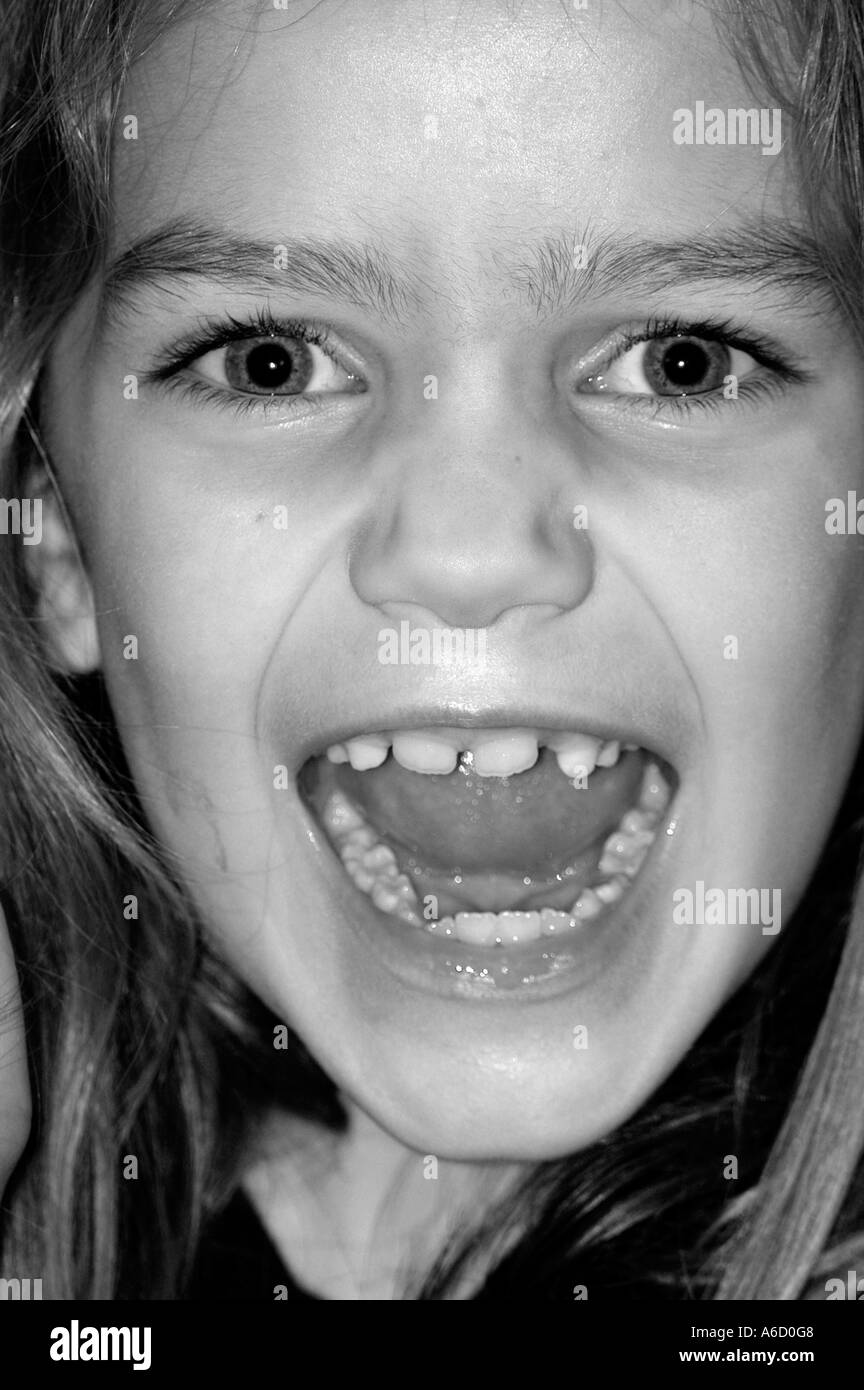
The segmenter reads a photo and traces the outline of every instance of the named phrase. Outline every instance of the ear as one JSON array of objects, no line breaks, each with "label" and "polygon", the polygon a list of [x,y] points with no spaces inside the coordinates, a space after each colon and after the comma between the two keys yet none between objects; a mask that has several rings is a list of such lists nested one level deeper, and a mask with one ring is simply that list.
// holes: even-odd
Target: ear
[{"label": "ear", "polygon": [[24,546],[25,566],[37,597],[36,609],[45,649],[53,666],[66,675],[88,674],[98,668],[101,660],[93,594],[68,513],[52,483],[44,476],[31,482],[34,512],[41,515],[41,535],[37,543]]}]

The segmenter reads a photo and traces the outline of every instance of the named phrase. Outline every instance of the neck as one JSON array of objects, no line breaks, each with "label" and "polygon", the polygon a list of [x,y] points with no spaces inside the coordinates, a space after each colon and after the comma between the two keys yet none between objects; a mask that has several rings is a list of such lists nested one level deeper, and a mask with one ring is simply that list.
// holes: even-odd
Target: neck
[{"label": "neck", "polygon": [[[261,1131],[244,1178],[244,1188],[287,1267],[309,1291],[334,1300],[396,1300],[412,1296],[450,1239],[482,1222],[483,1215],[524,1175],[524,1167],[515,1164],[450,1162],[408,1149],[348,1102],[350,1122],[347,1134],[338,1136],[279,1112],[271,1115]],[[464,1281],[453,1297],[469,1297],[471,1292]]]}]

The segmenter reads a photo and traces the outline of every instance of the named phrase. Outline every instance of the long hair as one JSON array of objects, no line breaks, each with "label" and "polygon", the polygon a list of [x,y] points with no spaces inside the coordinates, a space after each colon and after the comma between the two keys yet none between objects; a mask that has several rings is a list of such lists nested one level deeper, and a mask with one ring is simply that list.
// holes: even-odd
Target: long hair
[{"label": "long hair", "polygon": [[[245,1130],[257,1111],[273,1101],[338,1130],[346,1121],[334,1088],[296,1038],[289,1053],[273,1049],[270,1016],[218,958],[140,809],[100,680],[72,683],[49,669],[19,543],[0,536],[0,888],[21,977],[34,1108],[34,1128],[0,1211],[0,1268],[42,1276],[48,1298],[173,1298],[181,1295],[206,1218],[224,1201],[236,1176]],[[827,849],[793,924],[657,1093],[613,1135],[570,1159],[539,1165],[493,1219],[446,1251],[410,1297],[445,1299],[468,1278],[475,1297],[571,1297],[583,1285],[592,1297],[793,1299],[864,1247],[861,1178],[864,1131],[864,898],[856,886],[863,821],[857,769]],[[37,393],[40,367],[61,320],[99,265],[108,229],[110,138],[125,73],[167,24],[203,0],[89,0],[73,9],[57,0],[0,0],[0,494],[21,495],[35,467],[51,472],[39,435]],[[717,19],[746,72],[796,118],[795,152],[816,238],[840,302],[861,339],[864,280],[864,16],[856,0],[766,0],[760,7],[730,2]]]},{"label": "long hair", "polygon": [[[15,537],[3,537],[0,560],[0,886],[22,987],[34,1112],[33,1134],[6,1195],[1,1234],[3,1268],[37,1271],[50,1298],[174,1297],[191,1265],[202,1221],[219,1196],[257,1097],[281,1096],[297,1110],[337,1124],[341,1115],[332,1089],[297,1043],[288,1062],[277,1067],[266,1012],[209,952],[199,925],[144,823],[99,681],[67,683],[48,670],[34,600]],[[3,331],[0,343],[0,492],[8,498],[23,494],[35,469],[50,471],[32,408],[40,364],[56,327],[98,264],[106,229],[110,132],[123,73],[179,7],[156,11],[138,0],[97,0],[74,8],[41,0],[3,5],[2,122],[0,129],[0,273]]]}]

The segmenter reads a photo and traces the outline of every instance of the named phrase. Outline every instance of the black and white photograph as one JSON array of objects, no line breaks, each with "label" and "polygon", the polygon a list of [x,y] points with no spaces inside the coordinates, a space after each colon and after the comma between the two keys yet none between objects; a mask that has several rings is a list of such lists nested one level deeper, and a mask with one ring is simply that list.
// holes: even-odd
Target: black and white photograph
[{"label": "black and white photograph", "polygon": [[853,1324],[818,1303],[864,1301],[864,779],[864,3],[860,0],[0,0],[0,1343],[18,1327],[23,1368],[54,1378],[109,1360],[161,1383],[200,1364],[176,1346],[178,1329],[264,1327],[280,1338],[299,1324],[286,1303],[428,1301],[559,1303],[575,1340],[603,1337],[596,1374],[714,1362],[827,1365],[831,1343]]}]

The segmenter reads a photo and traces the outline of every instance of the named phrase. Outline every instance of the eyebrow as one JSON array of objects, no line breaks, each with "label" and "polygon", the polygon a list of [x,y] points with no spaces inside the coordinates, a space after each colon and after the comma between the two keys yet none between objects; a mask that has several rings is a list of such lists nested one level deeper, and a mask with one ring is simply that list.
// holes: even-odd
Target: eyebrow
[{"label": "eyebrow", "polygon": [[[622,293],[660,294],[680,286],[722,284],[780,295],[784,300],[817,297],[837,305],[835,290],[821,247],[803,230],[780,220],[766,219],[756,223],[737,223],[709,235],[707,231],[677,241],[607,234],[580,242],[575,237],[559,234],[542,239],[510,272],[520,293],[541,316],[572,308],[582,301]],[[579,266],[576,252],[584,246],[587,264]]]},{"label": "eyebrow", "polygon": [[352,243],[342,239],[252,239],[223,228],[180,217],[136,241],[109,265],[103,281],[99,310],[100,318],[111,323],[138,293],[149,288],[176,288],[178,282],[191,279],[216,283],[228,289],[269,294],[288,293],[342,299],[389,322],[398,323],[419,304],[419,288],[406,268],[397,266],[390,254],[371,243]]},{"label": "eyebrow", "polygon": [[[554,316],[593,299],[622,294],[656,295],[683,286],[721,284],[772,292],[796,304],[815,295],[837,307],[837,298],[819,246],[805,231],[778,220],[740,223],[675,241],[606,233],[591,238],[566,232],[553,233],[528,246],[495,249],[489,258],[507,295],[532,307],[539,318]],[[135,241],[106,267],[99,307],[100,321],[115,322],[138,294],[149,288],[177,291],[183,281],[209,282],[240,293],[312,295],[349,303],[391,324],[400,324],[432,296],[453,305],[452,289],[435,296],[427,280],[374,242],[351,242],[341,238],[262,240],[180,217]]]}]

